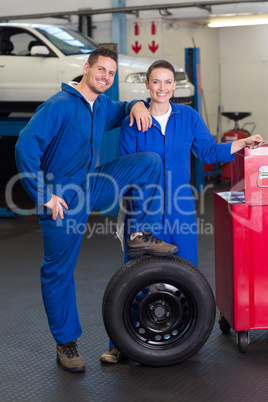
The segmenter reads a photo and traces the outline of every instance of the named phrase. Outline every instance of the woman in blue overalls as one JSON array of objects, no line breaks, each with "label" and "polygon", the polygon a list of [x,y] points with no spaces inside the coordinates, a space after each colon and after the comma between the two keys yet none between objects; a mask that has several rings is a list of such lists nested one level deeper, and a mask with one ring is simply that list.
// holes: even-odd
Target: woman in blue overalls
[{"label": "woman in blue overalls", "polygon": [[[150,90],[151,99],[147,106],[152,116],[153,122],[151,128],[144,132],[139,132],[136,125],[129,127],[129,118],[126,118],[121,128],[120,149],[122,155],[146,151],[152,151],[158,153],[161,158],[164,172],[162,185],[163,203],[163,229],[160,233],[151,228],[151,232],[159,238],[178,247],[177,255],[189,261],[197,267],[198,263],[197,256],[197,227],[195,211],[195,202],[190,183],[191,148],[204,163],[225,162],[229,162],[234,159],[235,152],[245,147],[255,147],[262,144],[262,137],[258,135],[233,142],[217,144],[200,115],[190,106],[174,104],[170,101],[176,86],[174,67],[168,61],[160,60],[152,64],[147,73],[146,88]],[[121,358],[121,354],[111,343],[108,352],[101,356],[101,361],[115,363]],[[131,209],[129,205],[125,223],[126,236],[128,236],[128,223],[131,219]],[[126,252],[125,261],[129,259]]]}]

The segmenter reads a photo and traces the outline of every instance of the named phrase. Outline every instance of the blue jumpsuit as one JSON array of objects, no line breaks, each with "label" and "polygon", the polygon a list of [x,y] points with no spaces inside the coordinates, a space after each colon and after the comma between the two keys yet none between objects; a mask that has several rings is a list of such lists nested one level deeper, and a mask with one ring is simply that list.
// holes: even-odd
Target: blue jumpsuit
[{"label": "blue jumpsuit", "polygon": [[[62,344],[75,339],[80,336],[82,332],[77,311],[74,278],[74,271],[86,223],[91,210],[105,208],[110,204],[119,200],[133,183],[142,191],[144,198],[149,200],[148,208],[157,209],[158,200],[155,196],[155,189],[148,186],[148,182],[156,186],[162,181],[162,165],[159,155],[152,153],[139,153],[135,155],[127,155],[95,168],[100,148],[103,132],[118,127],[129,113],[134,102],[129,103],[112,101],[104,94],[98,96],[94,103],[93,114],[90,105],[80,93],[69,85],[63,84],[62,91],[53,96],[40,106],[28,124],[21,132],[15,150],[16,161],[22,184],[35,203],[42,231],[44,251],[44,257],[41,269],[41,282],[43,299],[51,332],[57,343]],[[51,193],[64,199],[68,206],[68,210],[64,210],[64,219],[57,217],[56,221],[52,220],[51,210],[43,206],[51,199]],[[161,214],[148,215],[136,202],[136,208],[138,213],[132,227],[133,232],[140,225],[146,222],[150,224],[157,223],[161,224]]]},{"label": "blue jumpsuit", "polygon": [[[153,117],[153,125],[145,132],[138,132],[136,125],[129,127],[129,117],[126,118],[121,128],[120,141],[120,149],[121,155],[147,151],[155,152],[159,154],[161,158],[164,172],[162,184],[164,201],[163,203],[164,219],[162,232],[151,230],[153,234],[168,243],[178,246],[178,255],[198,266],[197,253],[197,225],[195,211],[195,202],[190,185],[191,148],[203,162],[212,163],[221,161],[226,162],[232,161],[235,155],[231,155],[231,143],[224,143],[216,144],[215,140],[209,131],[201,116],[192,107],[170,103],[172,110],[167,123],[165,135],[162,134],[160,124]],[[128,222],[131,217],[130,211],[126,218],[126,232],[129,233],[129,227]],[[124,261],[128,261],[127,254]]]}]

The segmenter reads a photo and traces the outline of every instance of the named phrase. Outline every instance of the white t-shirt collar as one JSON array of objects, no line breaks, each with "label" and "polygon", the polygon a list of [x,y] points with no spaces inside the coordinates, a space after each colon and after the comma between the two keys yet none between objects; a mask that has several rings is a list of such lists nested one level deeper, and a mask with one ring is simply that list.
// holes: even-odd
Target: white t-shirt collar
[{"label": "white t-shirt collar", "polygon": [[[78,84],[78,83],[74,81],[71,81],[67,84],[69,85],[75,89],[77,90],[76,87]],[[93,112],[93,107],[94,101],[92,102],[87,100],[87,101],[90,105]]]}]

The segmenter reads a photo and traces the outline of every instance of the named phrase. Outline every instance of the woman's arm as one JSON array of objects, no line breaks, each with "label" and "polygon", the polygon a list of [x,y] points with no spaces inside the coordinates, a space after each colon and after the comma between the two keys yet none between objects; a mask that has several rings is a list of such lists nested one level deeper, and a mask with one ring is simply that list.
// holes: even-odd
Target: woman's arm
[{"label": "woman's arm", "polygon": [[242,139],[232,142],[231,150],[231,154],[235,153],[242,149],[247,147],[250,148],[256,148],[262,145],[263,141],[263,138],[258,134],[256,134],[256,135]]}]

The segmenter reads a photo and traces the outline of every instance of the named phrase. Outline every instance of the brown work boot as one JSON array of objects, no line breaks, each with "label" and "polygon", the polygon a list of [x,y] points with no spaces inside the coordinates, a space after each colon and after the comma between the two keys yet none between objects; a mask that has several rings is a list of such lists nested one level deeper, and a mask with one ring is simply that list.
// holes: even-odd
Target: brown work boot
[{"label": "brown work boot", "polygon": [[151,255],[166,256],[171,255],[177,252],[178,248],[175,246],[164,242],[156,237],[152,236],[150,232],[143,232],[143,235],[138,235],[132,240],[130,240],[130,236],[127,240],[127,246],[128,256],[131,258],[135,258],[139,257],[143,255]]},{"label": "brown work boot", "polygon": [[104,363],[112,363],[114,364],[119,362],[122,358],[123,357],[121,352],[117,349],[114,347],[110,347],[107,352],[101,355],[100,357],[100,361]]},{"label": "brown work boot", "polygon": [[74,340],[64,344],[57,344],[56,348],[57,356],[57,363],[66,371],[74,373],[80,372],[84,372],[85,370],[85,364],[82,358],[78,352],[77,345],[77,340]]}]

